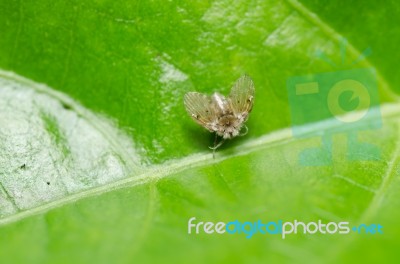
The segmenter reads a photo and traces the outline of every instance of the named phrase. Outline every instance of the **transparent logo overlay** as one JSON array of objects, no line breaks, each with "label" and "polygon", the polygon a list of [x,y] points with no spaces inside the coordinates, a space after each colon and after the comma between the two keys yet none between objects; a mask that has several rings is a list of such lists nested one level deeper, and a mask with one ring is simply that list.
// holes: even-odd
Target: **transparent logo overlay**
[{"label": "transparent logo overlay", "polygon": [[383,127],[379,106],[379,100],[375,70],[371,68],[357,68],[353,69],[290,77],[287,81],[287,87],[291,118],[293,136],[298,138],[321,137],[321,146],[304,149],[299,155],[299,164],[307,166],[328,165],[332,164],[332,148],[333,136],[340,133],[347,135],[347,159],[351,161],[360,160],[380,160],[380,150],[376,145],[359,141],[358,136],[359,132]]}]

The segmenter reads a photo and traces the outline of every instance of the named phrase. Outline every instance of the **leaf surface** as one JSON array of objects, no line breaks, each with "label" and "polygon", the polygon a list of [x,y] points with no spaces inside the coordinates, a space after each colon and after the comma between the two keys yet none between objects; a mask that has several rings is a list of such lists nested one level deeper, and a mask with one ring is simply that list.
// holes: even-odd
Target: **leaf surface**
[{"label": "leaf surface", "polygon": [[[39,2],[0,2],[0,25],[2,33],[0,42],[0,117],[0,216],[0,257],[4,262],[26,263],[146,263],[202,263],[279,261],[292,262],[353,261],[393,261],[399,244],[397,223],[399,200],[399,127],[400,109],[398,105],[397,80],[380,76],[381,67],[389,78],[388,65],[373,58],[374,64],[365,59],[351,65],[361,54],[350,42],[342,65],[341,41],[339,23],[331,23],[326,14],[312,3],[306,3],[313,10],[320,10],[326,23],[297,1],[246,1],[180,2],[74,1],[66,3],[43,0]],[[291,77],[376,66],[380,103],[379,114],[349,126],[338,134],[335,120],[321,120],[304,124],[305,130],[313,133],[293,138],[286,82]],[[212,144],[213,136],[193,122],[184,111],[183,96],[188,91],[229,93],[233,82],[244,73],[248,73],[255,82],[255,105],[248,122],[249,134],[226,143],[213,160],[207,146]],[[243,234],[188,234],[187,223],[192,216],[199,221],[305,221],[348,221],[352,226],[376,223],[384,226],[384,235],[359,234],[353,233],[346,235],[298,234],[282,239],[279,235],[255,234],[250,240]],[[299,155],[305,148],[321,146],[321,136],[333,132],[332,164],[325,166],[304,166],[299,163]],[[348,160],[348,133],[358,130],[357,140],[374,145],[379,149],[379,159],[369,160],[367,152],[356,153],[366,161]],[[321,50],[338,67],[334,68],[314,54]],[[31,79],[21,78],[10,70]],[[351,41],[358,32],[351,32]]]}]

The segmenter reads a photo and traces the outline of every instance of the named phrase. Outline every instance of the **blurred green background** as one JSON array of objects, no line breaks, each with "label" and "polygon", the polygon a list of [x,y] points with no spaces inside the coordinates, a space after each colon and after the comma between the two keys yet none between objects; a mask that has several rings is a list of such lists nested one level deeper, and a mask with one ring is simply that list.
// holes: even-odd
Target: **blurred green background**
[{"label": "blurred green background", "polygon": [[[200,263],[317,262],[344,262],[365,261],[394,262],[400,241],[400,230],[397,226],[400,184],[398,150],[400,109],[396,104],[400,85],[396,57],[399,40],[400,5],[393,0],[382,4],[371,1],[249,1],[54,1],[43,0],[30,2],[0,0],[0,68],[47,85],[79,102],[86,109],[112,120],[119,129],[128,133],[140,157],[140,163],[126,173],[123,188],[106,187],[68,201],[69,194],[62,195],[49,210],[22,209],[13,216],[4,216],[0,231],[0,259],[6,263]],[[376,69],[383,125],[379,130],[367,131],[359,137],[381,148],[381,159],[377,161],[350,161],[346,159],[346,139],[342,134],[334,138],[334,162],[331,166],[307,167],[298,165],[298,154],[307,146],[319,144],[321,138],[295,139],[290,136],[290,117],[286,86],[287,79],[294,76],[358,68],[372,67]],[[252,77],[256,88],[255,106],[248,122],[248,136],[225,143],[214,161],[207,146],[212,144],[213,136],[193,122],[186,114],[183,104],[183,95],[189,91],[229,93],[233,82],[245,72]],[[384,226],[384,234],[314,235],[297,234],[283,240],[279,237],[258,234],[249,240],[240,235],[187,235],[187,221],[194,216],[200,221],[273,221],[281,219],[285,221],[348,221],[353,224],[378,223]],[[341,64],[340,42],[344,36],[348,42],[345,64]],[[350,64],[369,46],[373,55],[355,65]],[[338,67],[334,68],[314,54],[321,49]],[[329,129],[320,124],[315,125],[315,131]],[[7,157],[9,150],[2,149],[0,154]]]}]

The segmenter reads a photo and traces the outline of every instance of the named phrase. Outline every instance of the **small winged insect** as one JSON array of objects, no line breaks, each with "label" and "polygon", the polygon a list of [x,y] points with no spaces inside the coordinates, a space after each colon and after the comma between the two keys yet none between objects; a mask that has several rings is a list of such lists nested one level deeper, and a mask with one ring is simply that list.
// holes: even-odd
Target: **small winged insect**
[{"label": "small winged insect", "polygon": [[[253,106],[255,93],[254,83],[250,77],[245,75],[238,79],[232,88],[230,94],[226,97],[218,93],[217,92],[210,96],[196,92],[190,92],[184,95],[184,102],[186,110],[193,120],[211,132],[215,132],[215,139],[214,146],[209,148],[215,152],[216,149],[221,146],[226,139],[229,139],[247,134],[248,128],[244,124],[247,120]],[[218,136],[222,137],[221,141],[217,143]],[[242,128],[246,131],[241,132]]]}]

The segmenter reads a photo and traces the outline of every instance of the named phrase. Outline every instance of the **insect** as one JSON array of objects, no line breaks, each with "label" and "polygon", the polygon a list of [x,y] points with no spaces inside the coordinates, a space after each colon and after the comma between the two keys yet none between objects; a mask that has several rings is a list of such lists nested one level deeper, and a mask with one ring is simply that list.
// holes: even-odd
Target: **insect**
[{"label": "insect", "polygon": [[[221,94],[216,92],[210,96],[196,92],[188,92],[184,97],[184,102],[186,110],[193,120],[211,132],[215,132],[215,137],[214,146],[209,148],[213,150],[213,156],[216,149],[222,145],[226,139],[229,139],[247,134],[248,130],[247,126],[244,124],[247,120],[253,106],[255,93],[255,88],[252,80],[248,75],[244,75],[236,81],[231,90],[229,95],[226,97]],[[222,137],[222,139],[217,145],[217,140],[218,136]],[[242,128],[244,128],[245,132],[241,133]]]}]

